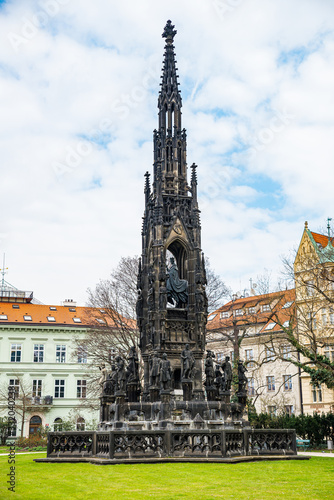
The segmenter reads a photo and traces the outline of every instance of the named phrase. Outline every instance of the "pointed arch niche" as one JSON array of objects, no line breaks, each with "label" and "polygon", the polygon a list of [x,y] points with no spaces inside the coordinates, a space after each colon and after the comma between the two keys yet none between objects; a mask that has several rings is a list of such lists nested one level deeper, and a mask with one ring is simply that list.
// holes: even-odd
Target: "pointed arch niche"
[{"label": "pointed arch niche", "polygon": [[179,279],[186,279],[189,283],[188,272],[188,252],[186,246],[178,239],[174,239],[168,246],[166,250],[166,257],[168,268],[170,264],[169,260],[172,255],[175,259],[179,272]]}]

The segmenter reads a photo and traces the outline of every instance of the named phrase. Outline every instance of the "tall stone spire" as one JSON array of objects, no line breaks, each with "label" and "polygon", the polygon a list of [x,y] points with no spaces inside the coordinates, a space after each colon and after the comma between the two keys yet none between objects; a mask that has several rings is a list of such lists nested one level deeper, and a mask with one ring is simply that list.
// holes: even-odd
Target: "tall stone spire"
[{"label": "tall stone spire", "polygon": [[179,87],[173,41],[176,31],[170,20],[166,24],[162,37],[166,39],[162,75],[161,77],[162,81],[158,100],[159,118],[159,129],[154,131],[154,181],[153,183],[156,194],[158,165],[161,165],[161,192],[168,194],[177,194],[186,195],[186,176],[186,131],[181,129],[181,114],[182,100],[178,85]]},{"label": "tall stone spire", "polygon": [[[181,389],[181,354],[187,344],[192,348],[196,362],[196,374],[193,381],[193,390],[197,399],[203,398],[202,381],[202,361],[204,353],[207,311],[206,286],[204,262],[201,258],[201,232],[197,192],[196,164],[193,165],[189,185],[187,180],[186,131],[181,128],[181,111],[182,101],[178,86],[173,42],[176,32],[172,23],[168,20],[162,36],[166,39],[161,88],[158,100],[159,124],[153,135],[154,151],[154,164],[152,190],[149,181],[149,174],[145,173],[145,211],[143,216],[141,275],[139,282],[138,323],[140,331],[140,344],[145,368],[144,372],[145,387],[144,396],[148,398],[150,383],[150,368],[154,353],[167,354],[173,370],[172,385],[174,389]],[[183,288],[177,298],[171,296],[171,276],[177,275]]]},{"label": "tall stone spire", "polygon": [[166,41],[163,65],[163,72],[161,77],[162,81],[161,86],[161,90],[159,94],[158,104],[159,110],[163,109],[164,105],[167,105],[167,108],[170,108],[172,103],[180,109],[182,106],[182,101],[178,86],[179,86],[174,49],[173,40],[177,32],[169,19],[166,25],[162,36]]}]

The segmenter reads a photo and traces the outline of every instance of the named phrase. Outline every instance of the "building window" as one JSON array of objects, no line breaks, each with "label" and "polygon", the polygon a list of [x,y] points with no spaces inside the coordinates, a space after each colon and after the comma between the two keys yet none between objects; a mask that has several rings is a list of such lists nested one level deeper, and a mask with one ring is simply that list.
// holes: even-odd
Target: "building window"
[{"label": "building window", "polygon": [[47,318],[48,322],[55,322],[56,321],[55,317],[51,316],[48,316]]},{"label": "building window", "polygon": [[65,363],[66,361],[66,346],[64,345],[56,345],[56,362],[61,363]]},{"label": "building window", "polygon": [[104,325],[106,325],[106,321],[100,318],[96,318],[96,320],[99,324]]},{"label": "building window", "polygon": [[112,364],[114,363],[116,355],[117,355],[115,348],[110,348],[108,352],[109,363]]},{"label": "building window", "polygon": [[33,361],[37,363],[38,362],[42,363],[44,360],[44,345],[42,344],[35,344],[34,347],[34,357]]},{"label": "building window", "polygon": [[293,301],[288,301],[290,302],[286,302],[283,306],[282,309],[285,309],[290,307],[293,303]]},{"label": "building window", "polygon": [[81,319],[77,317],[72,318],[73,320],[73,322],[77,323],[81,323]]},{"label": "building window", "polygon": [[248,396],[255,396],[255,389],[254,382],[254,378],[249,378],[247,383],[248,391]]},{"label": "building window", "polygon": [[274,359],[274,353],[273,348],[267,347],[266,346],[265,356],[265,360],[268,361],[273,361]]},{"label": "building window", "polygon": [[3,314],[0,315],[0,320],[7,320],[8,319],[7,315]]},{"label": "building window", "polygon": [[65,380],[56,379],[55,382],[55,393],[54,397],[57,398],[64,398],[65,384]]},{"label": "building window", "polygon": [[276,415],[277,411],[277,407],[274,405],[270,406],[268,406],[268,412],[271,417],[277,416]]},{"label": "building window", "polygon": [[76,430],[79,431],[85,431],[85,421],[83,417],[78,417],[76,424]]},{"label": "building window", "polygon": [[269,312],[271,311],[270,304],[263,304],[261,310],[262,308],[262,312]]},{"label": "building window", "polygon": [[330,308],[330,309],[329,313],[330,311],[329,317],[331,326],[332,325],[334,325],[334,312],[333,308]]},{"label": "building window", "polygon": [[86,389],[87,387],[86,380],[77,380],[77,398],[86,398]]},{"label": "building window", "polygon": [[216,359],[218,363],[222,363],[224,359],[224,353],[220,352],[216,353]]},{"label": "building window", "polygon": [[283,379],[284,391],[291,391],[292,389],[292,380],[291,375],[283,375]]},{"label": "building window", "polygon": [[32,393],[32,397],[38,397],[40,398],[42,394],[42,380],[40,380],[34,379],[33,382]]},{"label": "building window", "polygon": [[326,309],[322,309],[322,325],[325,326],[327,325],[327,313]]},{"label": "building window", "polygon": [[242,316],[244,312],[243,313],[243,309],[237,309],[234,311],[234,315],[237,316]]},{"label": "building window", "polygon": [[253,349],[246,349],[245,351],[245,355],[246,359],[247,367],[252,368],[254,365],[253,358],[254,360],[253,353]]},{"label": "building window", "polygon": [[281,349],[283,359],[291,359],[291,345],[283,345]]},{"label": "building window", "polygon": [[255,314],[256,312],[256,308],[254,307],[249,307],[248,310],[248,314]]},{"label": "building window", "polygon": [[313,401],[314,403],[318,402],[322,402],[322,390],[321,385],[316,384],[312,386],[312,395]]},{"label": "building window", "polygon": [[265,330],[272,330],[276,324],[275,322],[271,322],[267,324],[265,328]]},{"label": "building window", "polygon": [[8,437],[16,437],[17,433],[17,420],[14,418],[15,419],[11,420],[8,432]]},{"label": "building window", "polygon": [[16,400],[19,396],[19,394],[20,384],[18,379],[10,379],[9,382],[9,386],[14,387],[15,398]]},{"label": "building window", "polygon": [[306,283],[306,292],[307,296],[313,296],[315,291],[314,286],[314,285],[313,281],[309,281],[307,282]]},{"label": "building window", "polygon": [[57,431],[60,432],[62,431],[62,419],[58,417],[54,421],[54,431],[57,432]]},{"label": "building window", "polygon": [[290,416],[293,415],[293,406],[291,405],[285,405],[285,411],[286,415]]},{"label": "building window", "polygon": [[273,376],[267,376],[267,391],[270,392],[274,392],[275,390],[275,377]]},{"label": "building window", "polygon": [[25,315],[23,316],[24,320],[25,321],[32,321],[32,319],[31,315]]},{"label": "building window", "polygon": [[308,313],[308,322],[309,328],[315,330],[317,326],[316,322],[316,318],[314,314],[314,313],[309,312],[311,313]]},{"label": "building window", "polygon": [[327,358],[333,362],[334,362],[334,345],[326,345],[324,349],[324,354]]},{"label": "building window", "polygon": [[51,306],[48,308],[52,311],[57,311],[57,307],[53,306]]},{"label": "building window", "polygon": [[223,311],[222,313],[221,311],[220,317],[221,319],[226,318],[230,317],[229,316],[229,311]]},{"label": "building window", "polygon": [[80,363],[87,363],[87,348],[84,346],[79,346],[78,349],[78,355],[77,362]]},{"label": "building window", "polygon": [[11,344],[11,362],[21,362],[21,358],[22,346],[21,344]]}]

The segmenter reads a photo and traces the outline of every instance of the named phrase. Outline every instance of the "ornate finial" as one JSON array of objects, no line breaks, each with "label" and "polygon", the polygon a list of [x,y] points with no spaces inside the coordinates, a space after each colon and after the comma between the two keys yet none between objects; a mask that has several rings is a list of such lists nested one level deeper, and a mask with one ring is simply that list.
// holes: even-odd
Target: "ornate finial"
[{"label": "ornate finial", "polygon": [[308,221],[305,221],[305,229],[308,229]]},{"label": "ornate finial", "polygon": [[177,31],[173,29],[176,27],[173,24],[172,26],[171,20],[168,20],[163,32],[162,36],[164,39],[165,37],[167,42],[173,42],[174,37],[177,33]]},{"label": "ornate finial", "polygon": [[327,221],[328,222],[327,227],[328,233],[328,237],[330,240],[330,229],[331,231],[330,221],[332,221],[332,218],[328,218]]},{"label": "ornate finial", "polygon": [[196,172],[197,166],[194,162],[191,166],[192,171],[191,182],[191,183],[196,184],[197,184],[197,174]]},{"label": "ornate finial", "polygon": [[151,192],[150,183],[150,176],[149,172],[146,172],[145,175],[145,185],[144,189],[145,197],[145,201],[146,205],[148,203]]}]

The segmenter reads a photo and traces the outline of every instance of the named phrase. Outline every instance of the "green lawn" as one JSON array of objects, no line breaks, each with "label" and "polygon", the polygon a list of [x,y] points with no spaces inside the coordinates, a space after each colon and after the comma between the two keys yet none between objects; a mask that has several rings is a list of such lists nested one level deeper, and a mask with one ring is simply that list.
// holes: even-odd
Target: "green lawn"
[{"label": "green lawn", "polygon": [[4,480],[9,468],[6,457],[0,457],[0,500],[10,499],[35,500],[81,499],[92,500],[104,498],[108,500],[124,500],[141,499],[174,500],[178,499],[205,500],[217,499],[256,500],[300,499],[311,500],[318,500],[334,499],[334,458],[313,458],[308,461],[263,462],[232,464],[149,464],[102,466],[87,464],[54,464],[33,462],[33,458],[41,458],[42,454],[16,456],[16,494],[8,491]]}]

